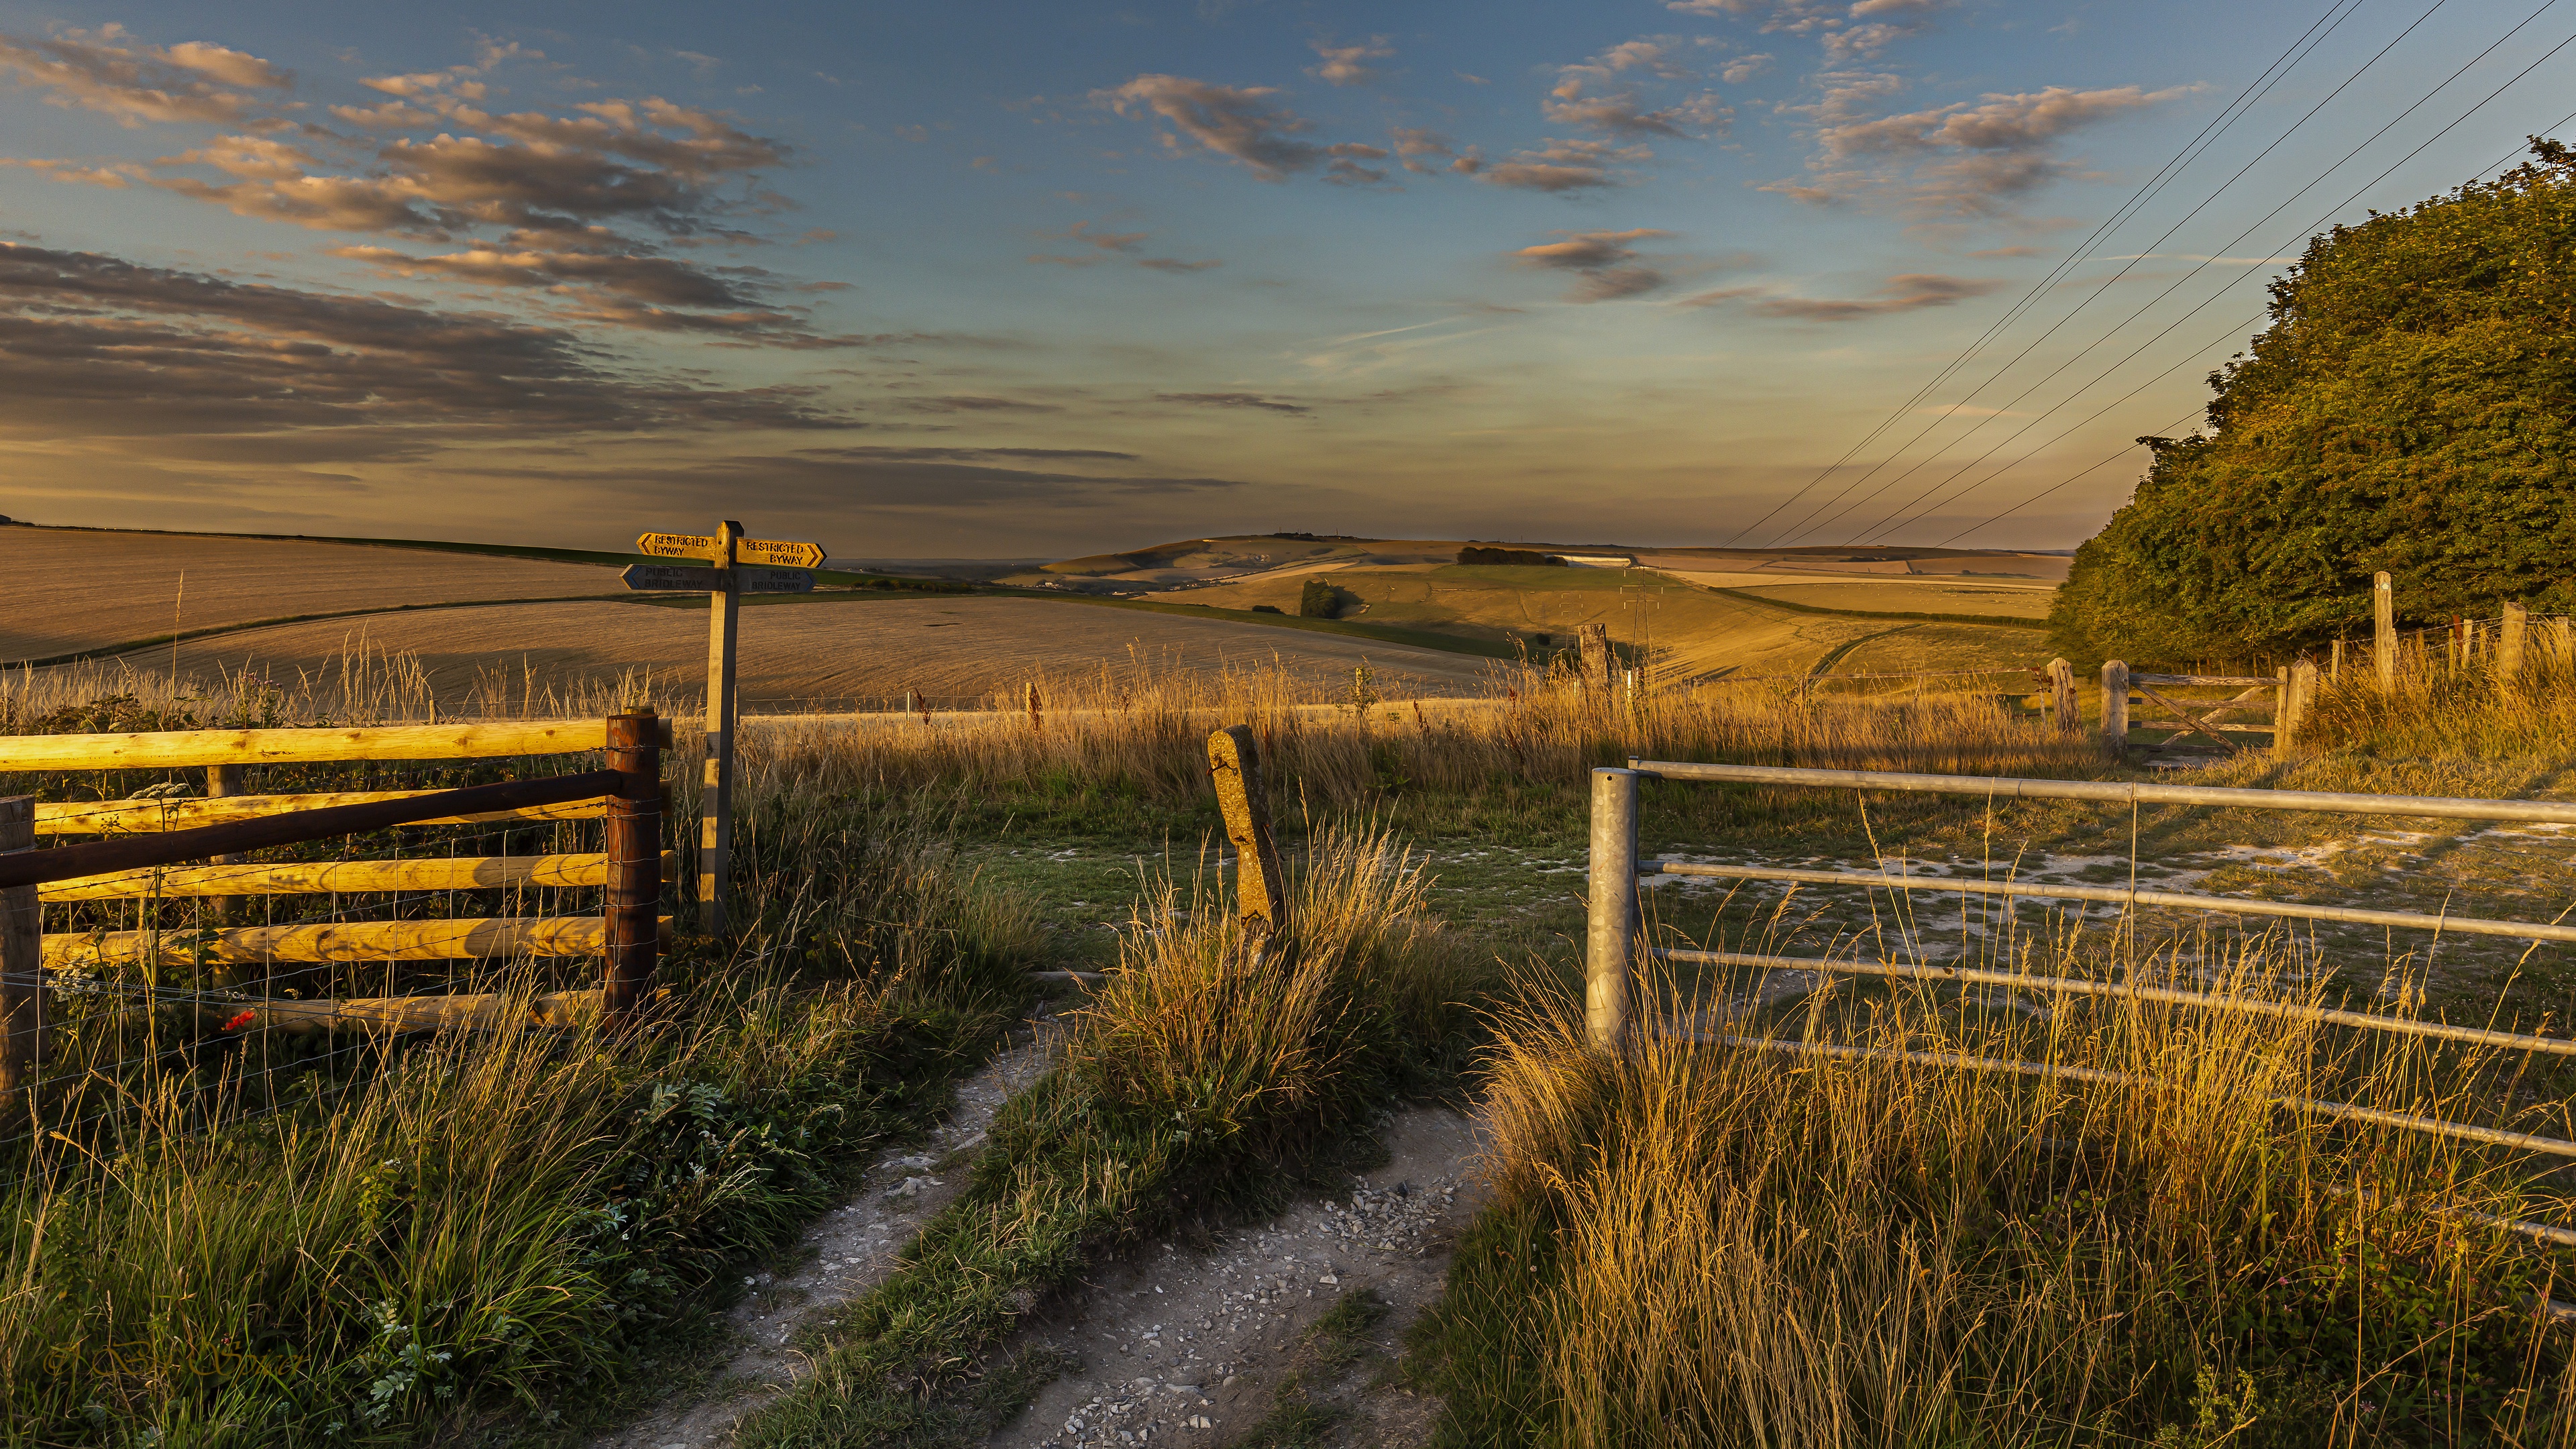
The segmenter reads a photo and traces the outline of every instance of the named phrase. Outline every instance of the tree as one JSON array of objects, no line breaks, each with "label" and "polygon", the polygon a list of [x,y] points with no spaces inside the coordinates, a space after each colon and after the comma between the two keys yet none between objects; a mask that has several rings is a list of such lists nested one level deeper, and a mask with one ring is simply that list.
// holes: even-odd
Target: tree
[{"label": "tree", "polygon": [[2372,573],[2385,569],[2398,579],[2400,608],[2418,620],[2489,611],[2510,598],[2553,609],[2576,609],[2576,152],[2533,137],[2533,160],[2495,179],[2314,238],[2297,265],[2271,287],[2270,327],[2212,377],[2206,437],[2147,440],[2153,459],[2131,502],[2080,549],[2051,615],[2054,646],[2071,659],[2166,663],[2287,653],[2368,626]]},{"label": "tree", "polygon": [[1328,619],[1336,617],[1340,609],[1339,590],[1319,576],[1310,576],[1303,585],[1298,611],[1300,617]]}]

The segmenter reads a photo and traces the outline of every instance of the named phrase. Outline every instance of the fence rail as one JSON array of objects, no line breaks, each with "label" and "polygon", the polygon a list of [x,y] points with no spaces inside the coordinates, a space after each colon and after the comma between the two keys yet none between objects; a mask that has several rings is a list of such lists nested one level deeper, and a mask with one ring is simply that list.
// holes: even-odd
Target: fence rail
[{"label": "fence rail", "polygon": [[[1631,1033],[1631,971],[1640,959],[1999,986],[2043,992],[2141,999],[2198,1009],[2241,1011],[2514,1051],[2576,1056],[2576,1041],[2255,997],[1967,968],[1655,948],[1640,943],[1639,880],[1646,875],[1704,875],[1982,894],[2056,896],[2138,905],[2171,905],[2554,940],[2576,940],[2575,928],[2245,901],[2186,893],[1899,877],[1868,873],[1662,863],[1641,872],[1637,851],[1637,795],[1640,781],[1655,780],[1944,794],[1995,799],[2058,799],[2457,819],[2576,823],[2576,803],[2386,796],[2125,782],[2077,781],[1632,760],[1628,767],[1593,770],[1586,943],[1587,1029],[1596,1048],[1617,1051]],[[1727,1035],[1707,1038],[1750,1048],[2129,1084],[2141,1080],[2096,1069],[1858,1046]],[[2313,1114],[2576,1158],[2576,1142],[2349,1104],[2283,1098],[2279,1104]]]},{"label": "fence rail", "polygon": [[[508,1009],[541,1026],[633,1012],[650,982],[672,922],[657,909],[672,854],[661,847],[661,761],[670,726],[647,709],[590,721],[515,721],[325,729],[218,730],[0,738],[0,772],[207,768],[212,799],[53,804],[0,798],[0,1091],[30,1124],[42,1119],[51,998],[138,998],[222,1019],[222,1030],[331,1031],[360,1024],[403,1031],[495,1022]],[[603,907],[593,916],[488,917],[44,933],[43,908],[95,901],[213,899],[348,892],[441,892],[500,887],[600,888]],[[239,990],[164,990],[153,975],[136,987],[91,973],[119,965],[211,966],[565,957],[602,958],[599,988],[542,995],[516,1009],[495,994],[314,998]],[[603,850],[518,857],[275,863],[244,862],[246,852],[420,824],[605,818]],[[261,795],[235,794],[240,766],[555,755],[604,750],[606,769],[448,789]],[[37,850],[38,837],[83,834],[104,838]]]}]

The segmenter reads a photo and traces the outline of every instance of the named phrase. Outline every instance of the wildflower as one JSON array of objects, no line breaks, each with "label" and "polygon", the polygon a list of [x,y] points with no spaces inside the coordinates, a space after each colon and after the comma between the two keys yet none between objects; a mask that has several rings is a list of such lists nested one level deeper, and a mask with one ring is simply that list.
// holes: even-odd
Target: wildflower
[{"label": "wildflower", "polygon": [[221,1030],[229,1032],[237,1030],[254,1021],[257,1013],[254,1009],[245,1009],[223,1024]]}]

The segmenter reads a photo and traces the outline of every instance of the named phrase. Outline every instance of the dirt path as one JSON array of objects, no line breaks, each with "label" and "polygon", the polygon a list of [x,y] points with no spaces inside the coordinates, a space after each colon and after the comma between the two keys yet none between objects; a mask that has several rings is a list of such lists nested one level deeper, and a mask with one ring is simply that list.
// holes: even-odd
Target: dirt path
[{"label": "dirt path", "polygon": [[692,1449],[729,1443],[739,1420],[807,1372],[805,1357],[787,1346],[800,1328],[827,1320],[890,1275],[898,1253],[928,1218],[963,1192],[967,1162],[985,1140],[985,1129],[1004,1100],[1032,1083],[1045,1067],[1045,1038],[999,1055],[960,1086],[954,1108],[925,1144],[887,1149],[870,1164],[857,1191],[845,1204],[815,1221],[799,1244],[778,1256],[789,1268],[755,1277],[743,1299],[725,1316],[732,1356],[719,1369],[625,1428],[593,1439],[598,1449]]},{"label": "dirt path", "polygon": [[[1482,1198],[1470,1168],[1478,1144],[1469,1118],[1448,1108],[1416,1108],[1398,1115],[1384,1136],[1391,1160],[1357,1179],[1337,1197],[1303,1202],[1271,1222],[1224,1233],[1203,1249],[1160,1242],[1094,1271],[1078,1292],[1020,1335],[1017,1347],[1050,1346],[1074,1355],[1080,1366],[1044,1390],[1027,1413],[989,1441],[994,1449],[1117,1449],[1158,1442],[1211,1446],[1232,1443],[1284,1405],[1337,1423],[1336,1443],[1411,1445],[1427,1438],[1438,1404],[1386,1381],[1382,1373],[1411,1324],[1440,1294],[1454,1243]],[[1356,1291],[1360,1304],[1335,1316],[1318,1342],[1318,1322]]]}]

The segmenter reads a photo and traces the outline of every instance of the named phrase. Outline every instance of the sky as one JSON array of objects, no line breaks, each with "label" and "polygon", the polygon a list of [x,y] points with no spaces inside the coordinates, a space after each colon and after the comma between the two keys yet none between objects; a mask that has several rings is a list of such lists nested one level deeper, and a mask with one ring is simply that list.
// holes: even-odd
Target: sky
[{"label": "sky", "polygon": [[2127,499],[2153,436],[2196,428],[2209,374],[2261,327],[2266,289],[2316,232],[2492,174],[2576,105],[2576,0],[2081,0],[1697,0],[844,4],[0,4],[0,512],[43,523],[622,547],[641,530],[707,532],[720,517],[848,557],[1057,557],[1195,536],[1264,531],[1642,544],[2075,546]]}]

